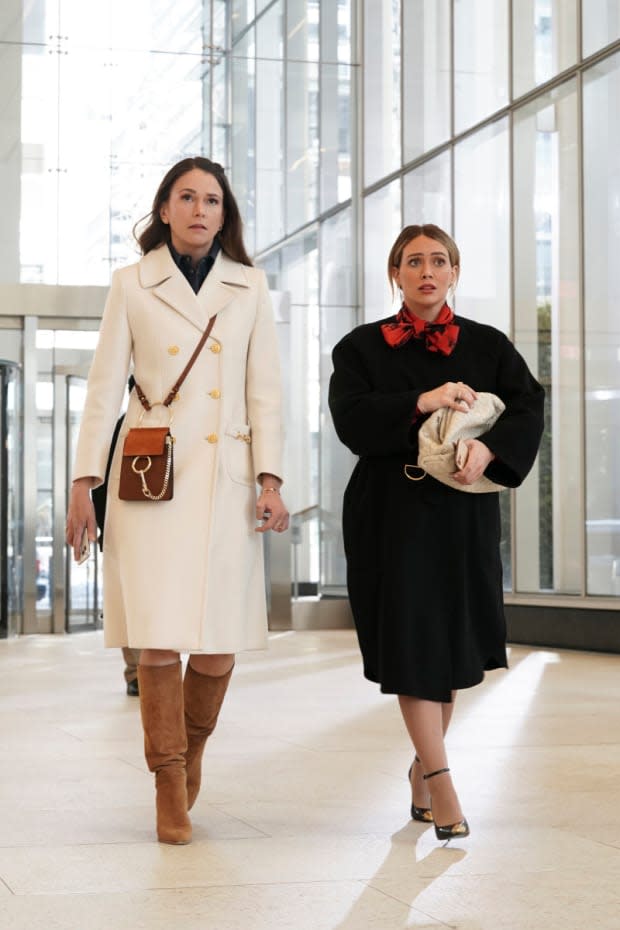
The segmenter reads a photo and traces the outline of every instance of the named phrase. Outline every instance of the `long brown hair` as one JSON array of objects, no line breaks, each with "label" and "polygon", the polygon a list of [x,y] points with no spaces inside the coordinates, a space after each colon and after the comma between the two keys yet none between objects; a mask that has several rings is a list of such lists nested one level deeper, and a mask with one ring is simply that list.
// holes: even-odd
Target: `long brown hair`
[{"label": "long brown hair", "polygon": [[419,236],[425,236],[441,243],[447,250],[451,266],[457,268],[457,276],[460,269],[460,255],[458,247],[450,235],[434,224],[407,225],[397,237],[389,253],[387,266],[388,278],[393,293],[394,287],[394,282],[393,278],[394,268],[399,268],[405,246],[413,239]]},{"label": "long brown hair", "polygon": [[[133,232],[143,255],[163,244],[171,241],[170,227],[162,221],[160,214],[161,209],[168,200],[173,186],[180,177],[195,168],[199,169],[213,176],[221,187],[223,194],[224,225],[218,235],[223,252],[232,259],[248,266],[253,264],[246,251],[243,239],[242,222],[238,206],[222,166],[202,156],[194,156],[183,159],[170,168],[162,180],[154,198],[151,212],[136,223]],[[142,223],[147,223],[142,230],[138,230]]]}]

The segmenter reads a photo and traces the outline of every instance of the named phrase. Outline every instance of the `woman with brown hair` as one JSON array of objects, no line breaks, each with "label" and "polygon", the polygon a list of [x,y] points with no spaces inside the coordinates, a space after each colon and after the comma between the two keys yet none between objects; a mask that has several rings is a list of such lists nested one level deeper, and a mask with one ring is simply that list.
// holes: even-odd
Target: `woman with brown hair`
[{"label": "woman with brown hair", "polygon": [[344,495],[343,523],[349,594],[367,678],[380,684],[382,692],[398,695],[401,712],[413,745],[414,759],[409,774],[412,790],[411,817],[422,822],[434,822],[437,839],[448,840],[470,833],[450,775],[444,741],[458,690],[479,684],[488,670],[507,666],[500,552],[499,493],[464,493],[427,475],[421,480],[407,480],[411,472],[404,466],[417,462],[418,430],[431,413],[441,408],[468,411],[481,391],[497,394],[507,408],[492,428],[476,439],[467,440],[467,461],[452,477],[463,489],[475,484],[483,474],[499,485],[517,488],[533,465],[542,431],[543,391],[512,344],[499,330],[455,315],[446,300],[457,283],[461,259],[455,241],[436,225],[408,225],[397,238],[388,258],[388,280],[402,291],[403,303],[396,316],[357,327],[335,346],[329,402],[338,436],[359,458]]},{"label": "woman with brown hair", "polygon": [[[203,745],[214,728],[231,675],[236,651],[265,648],[267,627],[261,532],[287,530],[289,517],[281,496],[281,401],[277,339],[264,272],[254,269],[244,247],[239,209],[221,166],[202,157],[185,158],[167,172],[157,192],[144,230],[136,237],[144,257],[114,274],[90,373],[75,462],[66,537],[77,558],[84,528],[93,541],[97,532],[90,491],[104,479],[109,446],[131,365],[136,380],[110,468],[105,527],[104,633],[106,646],[140,648],[139,687],[147,763],[156,780],[157,834],[162,843],[188,843],[192,837],[188,812],[199,793]],[[171,417],[174,440],[174,492],[172,500],[121,501],[119,487],[123,444],[130,427],[167,425]],[[162,403],[188,363],[208,323],[216,315],[213,329],[170,408]],[[189,652],[184,679],[179,656]]]}]

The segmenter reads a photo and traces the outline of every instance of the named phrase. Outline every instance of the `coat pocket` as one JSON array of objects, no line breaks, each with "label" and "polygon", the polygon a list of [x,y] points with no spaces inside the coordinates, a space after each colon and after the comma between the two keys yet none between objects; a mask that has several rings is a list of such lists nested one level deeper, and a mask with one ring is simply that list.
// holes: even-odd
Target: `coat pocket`
[{"label": "coat pocket", "polygon": [[249,486],[255,484],[255,477],[253,471],[253,463],[251,447],[251,429],[249,425],[233,423],[227,426],[225,432],[224,455],[225,468],[230,478],[237,483]]}]

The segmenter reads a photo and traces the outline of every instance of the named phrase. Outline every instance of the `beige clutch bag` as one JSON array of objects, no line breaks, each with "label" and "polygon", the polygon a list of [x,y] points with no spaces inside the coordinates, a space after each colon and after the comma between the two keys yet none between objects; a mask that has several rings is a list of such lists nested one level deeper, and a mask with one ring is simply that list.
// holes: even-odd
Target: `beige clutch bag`
[{"label": "beige clutch bag", "polygon": [[429,474],[437,480],[458,490],[470,493],[484,493],[495,492],[505,489],[484,476],[471,485],[462,485],[453,480],[452,475],[466,464],[468,449],[465,440],[477,438],[489,430],[504,411],[505,406],[501,399],[492,393],[480,392],[473,406],[467,411],[460,411],[445,407],[437,410],[425,421],[418,433],[419,450],[417,466],[405,465],[405,476],[412,480],[419,480]]}]

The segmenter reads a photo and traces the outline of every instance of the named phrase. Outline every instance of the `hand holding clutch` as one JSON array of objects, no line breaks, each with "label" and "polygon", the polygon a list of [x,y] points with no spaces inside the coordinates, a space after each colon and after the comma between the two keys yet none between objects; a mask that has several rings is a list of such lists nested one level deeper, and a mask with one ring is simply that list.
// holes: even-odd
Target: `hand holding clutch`
[{"label": "hand holding clutch", "polygon": [[[412,480],[419,480],[426,474],[447,485],[458,490],[471,493],[489,493],[505,489],[483,475],[471,484],[464,484],[455,480],[453,475],[465,467],[469,453],[469,448],[466,441],[480,437],[490,429],[505,410],[505,405],[497,395],[478,391],[475,401],[467,411],[461,411],[446,407],[439,408],[423,423],[418,433],[419,452],[417,466],[406,465],[404,471],[406,477]],[[415,470],[412,475],[407,469]]]}]

